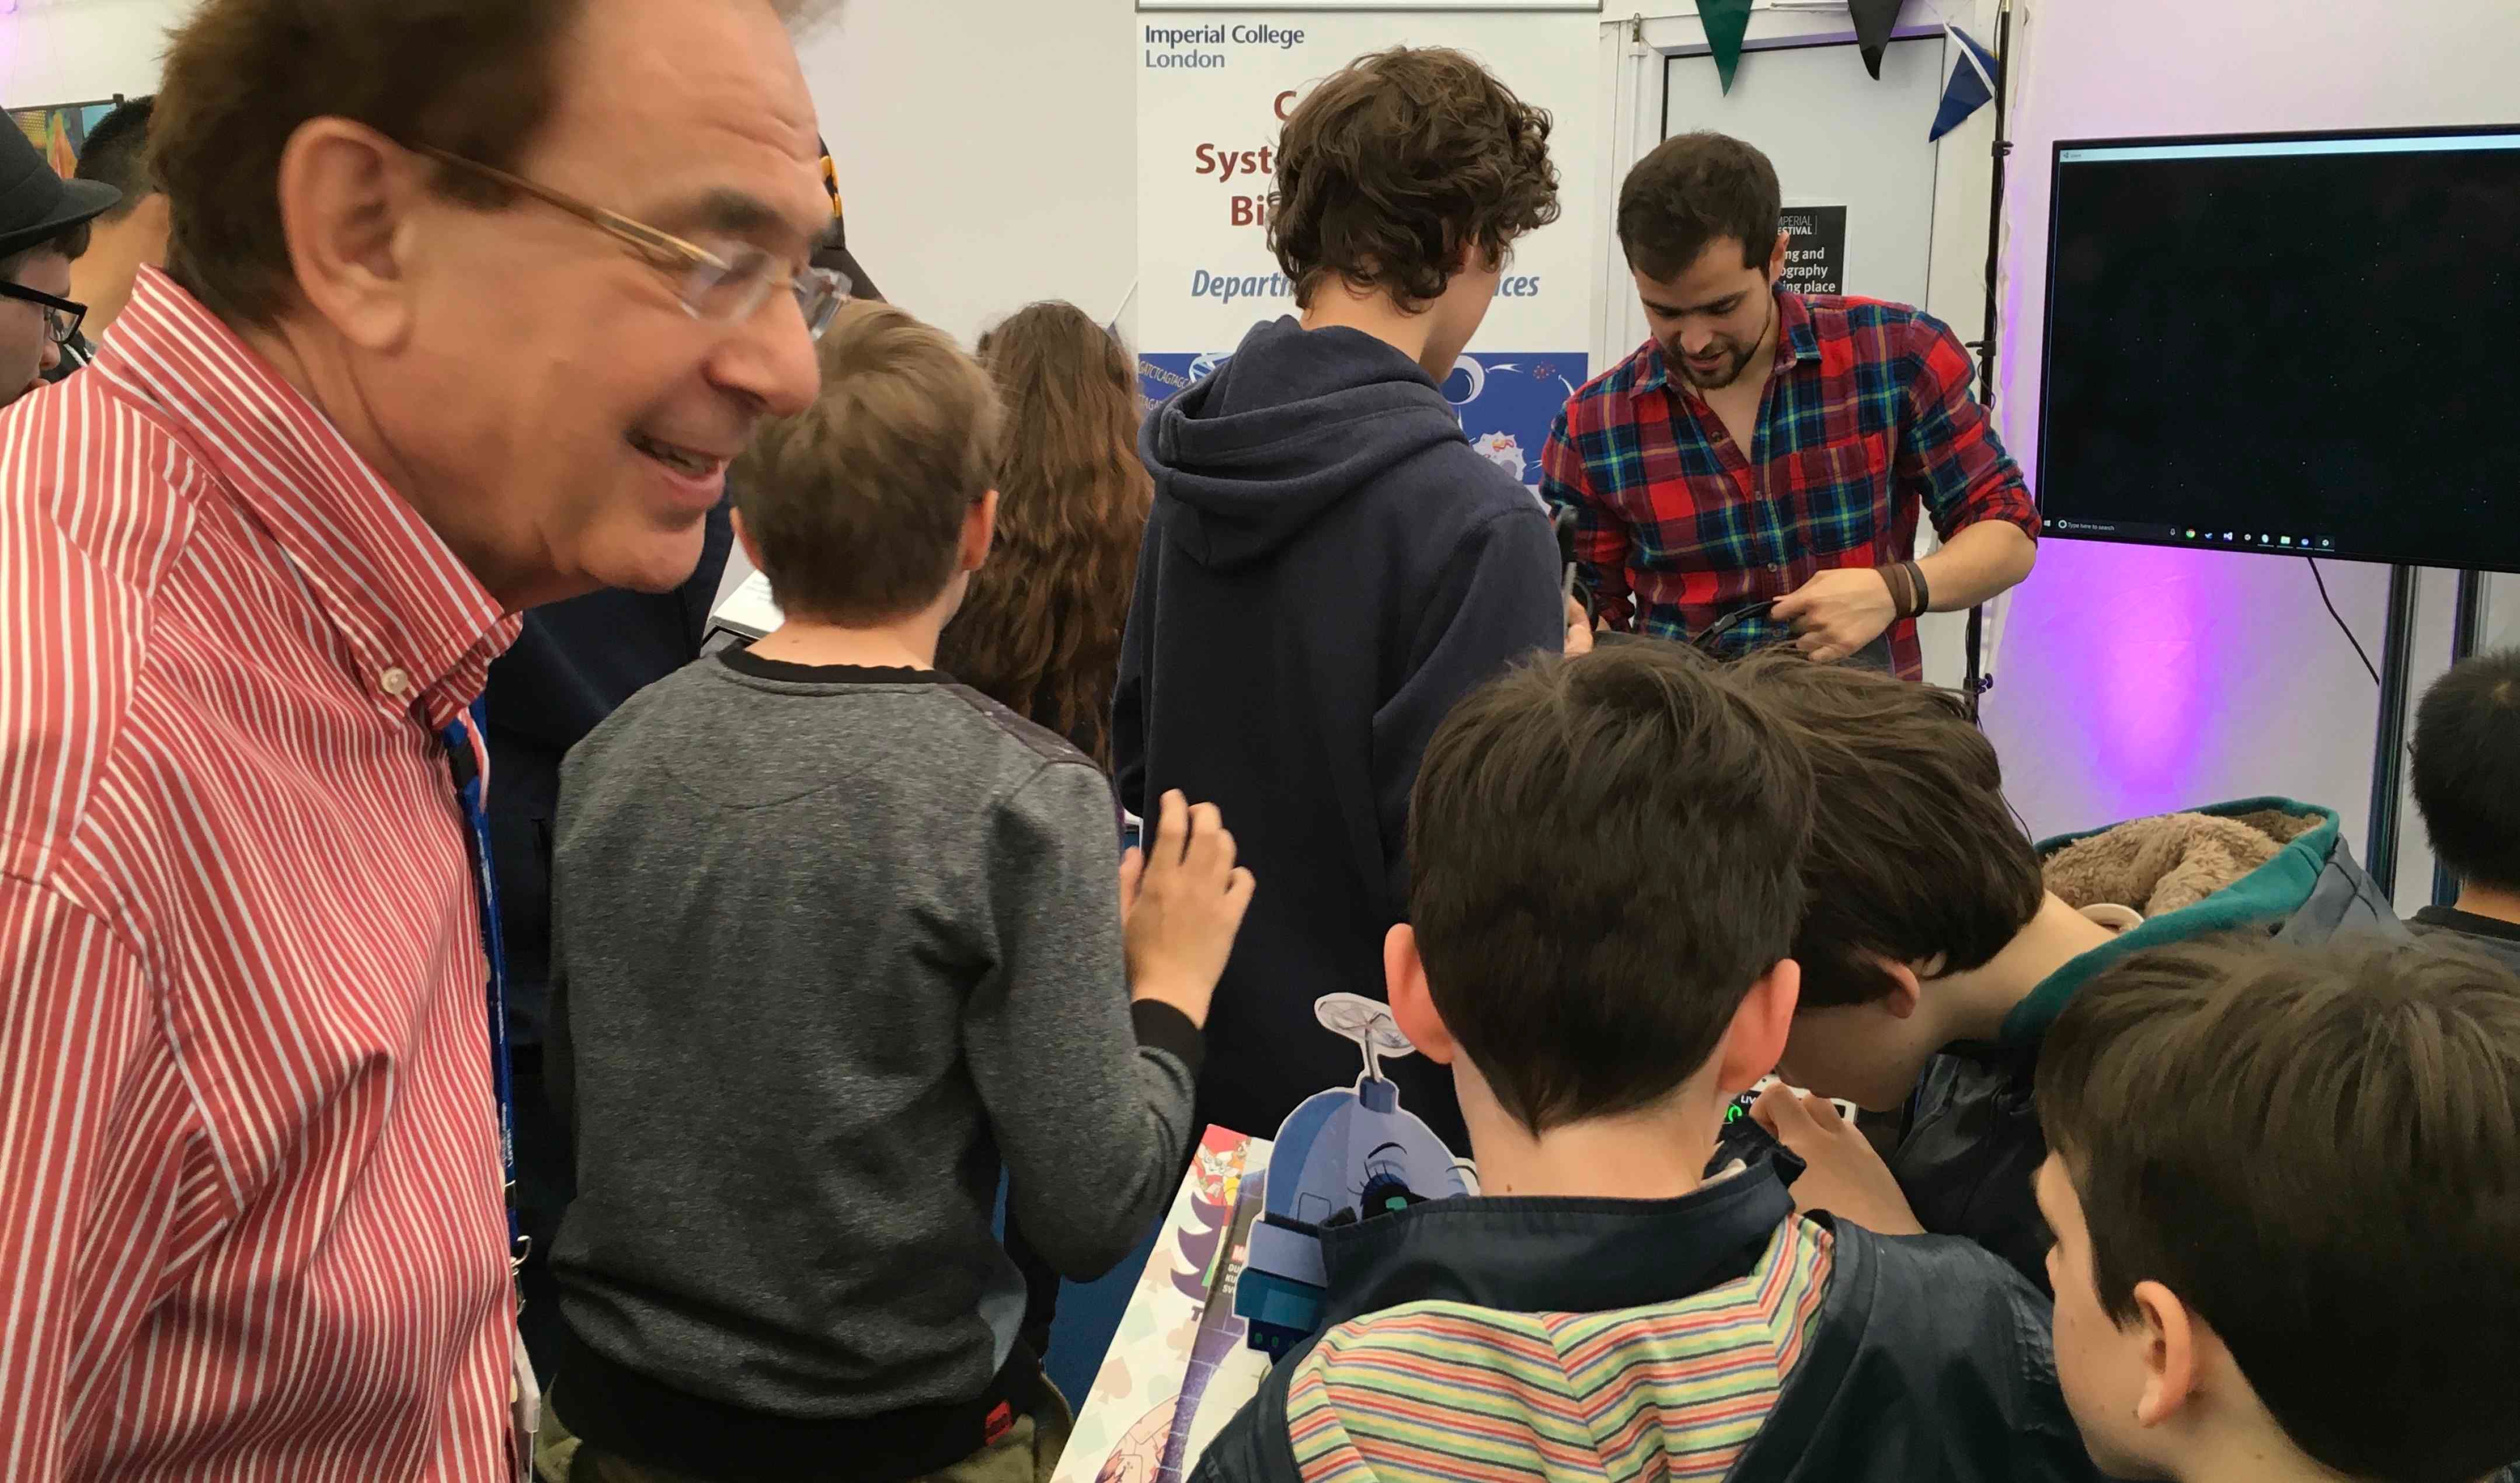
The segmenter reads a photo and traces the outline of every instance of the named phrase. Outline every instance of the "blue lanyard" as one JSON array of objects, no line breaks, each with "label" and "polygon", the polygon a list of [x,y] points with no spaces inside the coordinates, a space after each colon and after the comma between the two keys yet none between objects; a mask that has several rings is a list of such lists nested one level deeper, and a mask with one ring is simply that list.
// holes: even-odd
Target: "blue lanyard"
[{"label": "blue lanyard", "polygon": [[503,1202],[506,1206],[512,1265],[520,1268],[526,1252],[515,1196],[516,1176],[512,1077],[506,1007],[506,967],[484,784],[476,743],[486,717],[485,702],[475,699],[468,715],[448,724],[440,734],[465,820],[487,970],[486,997],[503,1169]]}]

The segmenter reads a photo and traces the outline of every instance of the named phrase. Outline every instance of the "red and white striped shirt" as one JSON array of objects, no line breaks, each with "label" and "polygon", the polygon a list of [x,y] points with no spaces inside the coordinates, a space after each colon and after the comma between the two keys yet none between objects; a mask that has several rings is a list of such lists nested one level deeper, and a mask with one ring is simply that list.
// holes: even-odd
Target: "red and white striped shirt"
[{"label": "red and white striped shirt", "polygon": [[477,921],[461,814],[435,733],[473,697],[518,625],[314,406],[223,324],[160,274],[147,273],[91,369],[0,411],[0,1478],[12,1479],[493,1479],[508,1476],[512,1307]]}]

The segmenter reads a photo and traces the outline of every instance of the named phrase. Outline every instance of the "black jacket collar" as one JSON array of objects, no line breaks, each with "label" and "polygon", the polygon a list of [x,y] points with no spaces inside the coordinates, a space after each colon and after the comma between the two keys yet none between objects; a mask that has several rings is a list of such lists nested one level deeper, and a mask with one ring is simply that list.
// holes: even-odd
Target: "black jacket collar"
[{"label": "black jacket collar", "polygon": [[1450,1301],[1513,1312],[1603,1312],[1676,1301],[1749,1273],[1792,1211],[1792,1199],[1771,1164],[1763,1162],[1678,1198],[1654,1201],[1574,1198],[1467,1197],[1444,1200],[1321,1233],[1328,1281],[1325,1329],[1382,1309],[1422,1301]]}]

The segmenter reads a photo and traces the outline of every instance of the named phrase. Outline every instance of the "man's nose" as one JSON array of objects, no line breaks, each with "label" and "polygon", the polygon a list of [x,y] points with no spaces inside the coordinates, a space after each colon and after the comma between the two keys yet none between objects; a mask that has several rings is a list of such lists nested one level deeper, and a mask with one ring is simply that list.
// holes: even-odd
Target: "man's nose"
[{"label": "man's nose", "polygon": [[801,308],[793,293],[782,291],[720,343],[710,366],[710,379],[722,387],[747,395],[771,418],[799,414],[812,404],[821,383],[815,341],[803,319]]},{"label": "man's nose", "polygon": [[64,359],[65,349],[48,335],[45,338],[39,364],[39,373],[48,377]]}]

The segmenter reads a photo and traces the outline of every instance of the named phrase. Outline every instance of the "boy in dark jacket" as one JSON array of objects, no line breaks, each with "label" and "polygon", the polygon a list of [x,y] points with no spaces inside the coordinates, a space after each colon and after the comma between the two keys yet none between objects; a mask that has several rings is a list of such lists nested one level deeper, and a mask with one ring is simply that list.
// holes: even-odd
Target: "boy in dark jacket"
[{"label": "boy in dark jacket", "polygon": [[1793,948],[1805,984],[1780,1073],[1795,1086],[1901,1118],[1887,1164],[1850,1125],[1811,1117],[1788,1092],[1767,1093],[1755,1112],[1809,1167],[1794,1189],[1803,1209],[1826,1209],[1886,1234],[1923,1231],[1976,1239],[2044,1287],[2049,1236],[2032,1184],[2048,1151],[2033,1105],[2039,1050],[2048,1027],[2092,975],[2136,951],[2230,930],[2315,943],[2348,927],[2404,936],[2379,890],[2350,856],[2333,812],[2278,798],[2244,799],[2033,845],[2005,802],[1997,753],[1953,693],[1778,652],[1728,668],[1725,682],[1778,713],[1813,763],[1821,822],[1803,869],[1811,902]]},{"label": "boy in dark jacket", "polygon": [[2116,1476],[2246,1483],[2475,1483],[2520,1448],[2520,978],[2479,952],[2367,942],[2309,950],[2234,941],[2143,953],[2097,975],[2057,1018],[2043,1055],[2037,1105],[2056,1150],[2039,1175],[2040,1195],[2054,1228],[2055,1351],[2062,1387],[2096,1461]]},{"label": "boy in dark jacket", "polygon": [[1384,954],[1394,1016],[1426,1057],[1451,1068],[1487,1194],[1424,1204],[1323,1231],[1328,1329],[1287,1357],[1201,1458],[1200,1483],[1289,1483],[1316,1477],[1724,1477],[1735,1483],[2087,1479],[2093,1476],[2055,1386],[2044,1305],[2030,1286],[1972,1242],[1935,1237],[1886,1238],[1826,1217],[1798,1217],[1772,1161],[1705,1172],[1729,1100],[1770,1070],[1786,1036],[1800,974],[1786,954],[1800,911],[1799,856],[1814,820],[1810,769],[1779,726],[1676,646],[1645,645],[1537,663],[1478,691],[1446,721],[1427,748],[1409,826],[1412,923],[1393,928]]},{"label": "boy in dark jacket", "polygon": [[[1218,1056],[1200,1084],[1199,1120],[1268,1137],[1304,1097],[1355,1078],[1353,1046],[1319,1029],[1312,1006],[1333,991],[1379,996],[1381,936],[1402,916],[1406,803],[1424,742],[1454,701],[1523,655],[1568,642],[1552,530],[1534,496],[1472,449],[1440,387],[1494,298],[1505,251],[1558,211],[1547,118],[1457,51],[1400,49],[1364,58],[1308,93],[1282,130],[1269,236],[1303,315],[1256,326],[1223,369],[1159,409],[1141,439],[1156,487],[1115,690],[1114,765],[1122,802],[1134,813],[1171,787],[1214,801],[1234,819],[1244,856],[1267,880],[1213,1005]],[[1457,1146],[1462,1130],[1445,1081],[1413,1059],[1392,1069],[1406,1104]]]},{"label": "boy in dark jacket", "polygon": [[2459,880],[2461,890],[2454,905],[2423,907],[2410,923],[2418,936],[2467,945],[2520,969],[2520,648],[2471,657],[2454,666],[2427,692],[2418,709],[2413,743],[2412,783],[2415,800],[2438,858]]}]

